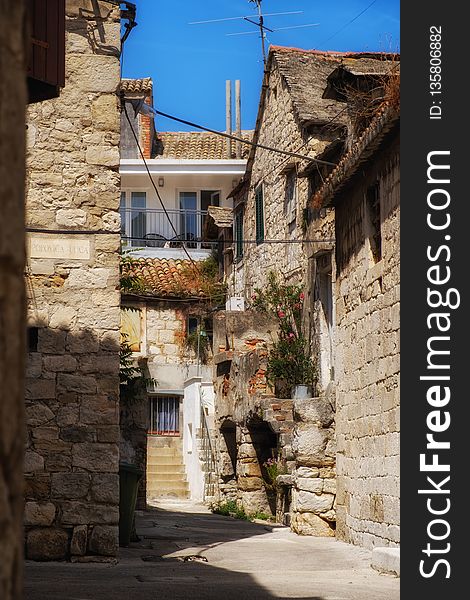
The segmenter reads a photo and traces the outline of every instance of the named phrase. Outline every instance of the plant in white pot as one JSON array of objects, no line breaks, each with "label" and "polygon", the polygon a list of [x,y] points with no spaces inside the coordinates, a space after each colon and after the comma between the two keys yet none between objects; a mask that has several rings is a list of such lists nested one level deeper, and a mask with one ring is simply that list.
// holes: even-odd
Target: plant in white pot
[{"label": "plant in white pot", "polygon": [[278,323],[278,332],[268,356],[266,377],[269,383],[275,386],[289,389],[292,398],[304,398],[311,397],[313,388],[317,380],[317,371],[311,355],[308,341],[302,332],[301,321],[304,296],[301,285],[280,285],[274,272],[270,272],[268,276],[268,284],[264,290],[256,289],[252,299],[254,308],[274,314]]}]

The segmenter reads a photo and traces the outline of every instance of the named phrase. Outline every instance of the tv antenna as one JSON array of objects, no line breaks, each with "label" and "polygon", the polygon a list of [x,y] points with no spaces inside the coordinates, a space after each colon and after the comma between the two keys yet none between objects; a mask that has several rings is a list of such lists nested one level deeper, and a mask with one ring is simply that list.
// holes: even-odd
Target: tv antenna
[{"label": "tv antenna", "polygon": [[217,23],[227,21],[244,20],[256,26],[259,31],[251,31],[225,34],[228,36],[256,34],[260,34],[263,62],[266,68],[266,31],[273,33],[278,31],[318,26],[320,23],[315,23],[293,26],[276,28],[274,29],[267,27],[264,23],[264,17],[271,16],[291,15],[298,14],[303,14],[303,11],[296,11],[269,13],[263,14],[261,5],[263,0],[248,0],[255,4],[258,12],[258,20],[254,20],[252,15],[235,17],[231,17],[219,19],[213,19],[188,23],[191,25]]}]

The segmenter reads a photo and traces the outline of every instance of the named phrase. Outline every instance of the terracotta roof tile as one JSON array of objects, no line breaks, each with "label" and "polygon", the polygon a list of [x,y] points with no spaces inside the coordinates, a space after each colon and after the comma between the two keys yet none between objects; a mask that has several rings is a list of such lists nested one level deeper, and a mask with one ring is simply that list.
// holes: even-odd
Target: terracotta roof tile
[{"label": "terracotta roof tile", "polygon": [[124,92],[142,93],[143,92],[151,92],[153,84],[152,80],[149,76],[148,78],[134,79],[121,79],[120,89]]},{"label": "terracotta roof tile", "polygon": [[[199,132],[192,131],[188,132],[161,132],[157,133],[157,158],[188,159],[214,159],[221,160],[227,158],[227,140],[221,136],[208,132]],[[250,147],[246,144],[242,144],[241,149],[242,159],[247,159]],[[253,131],[243,131],[241,137],[248,140],[252,139]],[[231,159],[235,158],[235,147],[236,141],[231,141]]]},{"label": "terracotta roof tile", "polygon": [[144,295],[154,296],[164,298],[184,298],[195,297],[203,299],[207,297],[200,280],[194,268],[189,260],[177,259],[155,258],[139,258],[134,260],[131,264],[127,263],[123,265],[124,274],[134,275],[138,277],[144,285],[146,289]]}]

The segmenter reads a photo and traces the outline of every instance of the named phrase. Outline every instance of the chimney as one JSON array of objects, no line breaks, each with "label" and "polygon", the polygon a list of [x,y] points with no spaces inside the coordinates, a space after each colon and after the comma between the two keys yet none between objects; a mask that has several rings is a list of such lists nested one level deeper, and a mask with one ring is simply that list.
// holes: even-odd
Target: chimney
[{"label": "chimney", "polygon": [[[154,130],[153,116],[140,114],[139,116],[140,120],[140,143],[145,158],[150,160],[152,151],[153,134]],[[152,89],[146,91],[144,101],[148,106],[153,106]]]},{"label": "chimney", "polygon": [[[236,127],[236,136],[240,138],[241,136],[241,94],[240,92],[241,88],[240,84],[240,80],[235,80],[235,105]],[[241,142],[237,141],[235,154],[237,159],[241,159],[242,153],[241,146]]]},{"label": "chimney", "polygon": [[[231,81],[226,79],[226,134],[232,134],[232,123],[231,102]],[[232,154],[231,151],[232,140],[227,137],[227,158],[230,159]]]}]

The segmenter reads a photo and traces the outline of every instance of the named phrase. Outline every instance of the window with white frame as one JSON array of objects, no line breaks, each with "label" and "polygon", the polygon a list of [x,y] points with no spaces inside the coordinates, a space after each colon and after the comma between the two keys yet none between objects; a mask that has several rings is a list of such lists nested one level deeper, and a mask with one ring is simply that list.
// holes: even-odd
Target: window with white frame
[{"label": "window with white frame", "polygon": [[128,245],[135,246],[141,246],[147,234],[147,200],[145,191],[122,191],[120,203],[121,229],[121,236],[128,241]]}]

